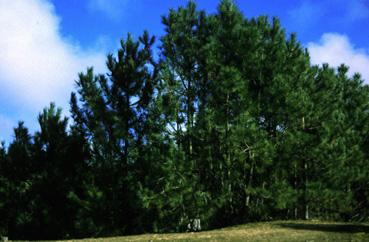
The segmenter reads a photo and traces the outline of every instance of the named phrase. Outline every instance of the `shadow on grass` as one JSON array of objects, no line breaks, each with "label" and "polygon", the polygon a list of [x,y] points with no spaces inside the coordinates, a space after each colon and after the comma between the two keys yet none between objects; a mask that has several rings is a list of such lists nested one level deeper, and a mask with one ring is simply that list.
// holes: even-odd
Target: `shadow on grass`
[{"label": "shadow on grass", "polygon": [[353,233],[369,233],[369,227],[368,225],[352,224],[318,224],[320,223],[314,224],[294,223],[279,223],[281,224],[276,224],[281,227],[294,229],[299,230],[310,230],[314,231],[331,232]]}]

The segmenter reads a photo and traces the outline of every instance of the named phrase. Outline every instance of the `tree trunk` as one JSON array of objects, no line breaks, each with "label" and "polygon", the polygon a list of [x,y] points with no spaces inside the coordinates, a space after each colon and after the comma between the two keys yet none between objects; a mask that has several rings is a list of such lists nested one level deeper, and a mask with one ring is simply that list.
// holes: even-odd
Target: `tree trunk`
[{"label": "tree trunk", "polygon": [[[298,165],[294,164],[294,188],[297,195],[298,189],[297,173],[297,166]],[[298,217],[298,207],[297,205],[299,204],[295,203],[294,214],[294,219],[297,219]]]},{"label": "tree trunk", "polygon": [[[308,178],[308,165],[305,157],[302,158],[303,178],[303,200],[302,198],[303,204],[303,218],[307,220],[308,218],[309,220],[309,208],[307,196]],[[306,118],[302,117],[302,129],[304,132],[305,128],[305,119]],[[304,152],[303,153],[304,155]]]}]

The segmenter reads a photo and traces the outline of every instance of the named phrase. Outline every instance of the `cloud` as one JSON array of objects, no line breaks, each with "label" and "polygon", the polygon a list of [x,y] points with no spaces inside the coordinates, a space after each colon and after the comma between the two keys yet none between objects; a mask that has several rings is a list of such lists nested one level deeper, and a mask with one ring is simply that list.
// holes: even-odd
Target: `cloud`
[{"label": "cloud", "polygon": [[25,114],[32,112],[34,116],[52,101],[68,110],[68,102],[70,93],[74,87],[74,82],[77,78],[77,73],[85,70],[87,66],[94,66],[97,70],[104,71],[105,53],[99,48],[85,49],[60,34],[60,20],[56,15],[54,7],[48,0],[0,0],[0,100],[3,104],[14,107],[13,111],[8,109],[8,113],[1,111],[3,116],[13,116],[11,120],[18,119],[27,120],[31,117],[21,115],[14,118],[14,113],[19,113],[19,109]]},{"label": "cloud", "polygon": [[343,63],[350,67],[350,74],[357,72],[361,74],[365,82],[369,85],[369,54],[366,50],[357,48],[352,44],[347,36],[335,33],[325,33],[321,38],[319,42],[317,43],[312,42],[308,44],[308,47],[312,63],[317,64],[327,63],[333,66],[338,66]]},{"label": "cloud", "polygon": [[[125,0],[89,0],[88,5],[88,9],[92,12],[98,12],[102,13],[107,17],[110,19],[115,21],[122,17],[124,10],[126,10],[129,1]],[[134,1],[131,1],[131,4],[133,4]]]}]

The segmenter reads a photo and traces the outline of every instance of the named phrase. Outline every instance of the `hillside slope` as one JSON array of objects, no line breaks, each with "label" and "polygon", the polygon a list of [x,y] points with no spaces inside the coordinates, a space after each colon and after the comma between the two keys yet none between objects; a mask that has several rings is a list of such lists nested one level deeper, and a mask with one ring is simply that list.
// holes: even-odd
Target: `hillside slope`
[{"label": "hillside slope", "polygon": [[133,236],[129,236],[91,239],[77,240],[80,241],[138,241],[224,241],[334,241],[338,242],[343,241],[369,241],[369,225],[365,224],[343,223],[315,221],[276,221],[272,222],[255,223],[214,230],[195,233],[183,233],[161,234],[148,234]]}]

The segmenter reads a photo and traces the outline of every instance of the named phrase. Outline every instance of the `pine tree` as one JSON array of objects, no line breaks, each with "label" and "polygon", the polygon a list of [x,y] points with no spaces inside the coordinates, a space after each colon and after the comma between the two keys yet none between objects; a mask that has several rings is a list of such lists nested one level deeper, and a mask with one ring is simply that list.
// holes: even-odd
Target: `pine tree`
[{"label": "pine tree", "polygon": [[162,38],[162,59],[165,69],[163,77],[167,88],[165,98],[170,100],[173,120],[169,120],[170,131],[175,133],[175,141],[178,148],[178,152],[180,156],[183,154],[185,160],[178,159],[176,164],[171,164],[167,169],[178,170],[182,175],[182,185],[178,185],[177,181],[169,178],[179,190],[177,194],[182,201],[182,208],[178,217],[179,223],[187,224],[192,219],[202,219],[206,217],[205,213],[208,199],[207,198],[208,194],[204,191],[199,179],[200,173],[198,167],[200,162],[196,153],[196,146],[198,142],[196,135],[197,130],[196,125],[200,110],[204,110],[206,100],[208,80],[206,79],[205,64],[206,43],[209,38],[208,31],[209,26],[204,11],[196,11],[196,6],[194,2],[189,2],[185,8],[179,8],[177,11],[171,10],[168,16],[162,18],[162,21],[166,28],[166,34]]},{"label": "pine tree", "polygon": [[3,236],[7,236],[8,234],[8,211],[9,211],[7,206],[9,197],[9,181],[7,178],[6,170],[7,162],[7,154],[5,146],[5,142],[1,142],[0,145],[0,197],[4,198],[0,201],[0,216],[3,218],[0,223],[0,235]]},{"label": "pine tree", "polygon": [[[81,73],[77,83],[81,106],[79,106],[76,93],[71,96],[71,110],[77,126],[92,144],[92,165],[97,173],[96,182],[103,195],[103,201],[101,209],[102,213],[99,218],[98,224],[103,225],[105,231],[128,232],[136,232],[142,230],[137,226],[138,208],[136,190],[142,174],[138,174],[146,169],[139,158],[144,155],[142,147],[146,141],[145,135],[148,109],[155,87],[157,72],[151,49],[155,39],[145,33],[135,42],[129,34],[126,41],[122,40],[116,57],[110,54],[107,59],[108,75],[94,75],[91,67],[86,74]],[[135,181],[136,175],[141,176]]]}]

